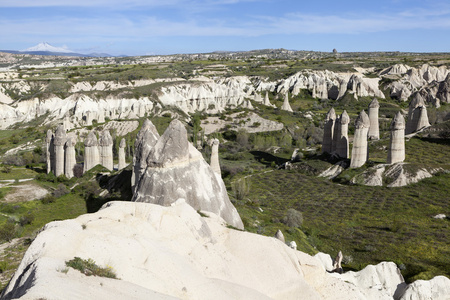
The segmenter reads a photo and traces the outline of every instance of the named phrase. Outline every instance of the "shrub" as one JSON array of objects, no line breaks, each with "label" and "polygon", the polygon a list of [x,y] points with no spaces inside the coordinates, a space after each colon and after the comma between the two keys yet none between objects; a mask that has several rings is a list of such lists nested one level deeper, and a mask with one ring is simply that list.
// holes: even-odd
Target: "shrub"
[{"label": "shrub", "polygon": [[56,198],[58,198],[69,193],[70,192],[64,184],[60,183],[57,187],[53,192],[52,195]]},{"label": "shrub", "polygon": [[299,227],[302,225],[303,221],[303,217],[302,213],[292,208],[291,208],[287,210],[286,215],[283,219],[283,223],[290,227]]},{"label": "shrub", "polygon": [[91,275],[110,278],[117,279],[117,277],[112,267],[108,266],[105,268],[100,267],[96,264],[94,260],[90,259],[84,260],[86,259],[82,259],[79,257],[73,257],[75,258],[69,261],[66,261],[66,265],[67,267],[71,267],[75,269],[80,271],[82,273],[87,276],[91,276]]},{"label": "shrub", "polygon": [[22,227],[26,225],[31,224],[34,220],[35,216],[33,214],[29,213],[25,215],[21,217],[20,216],[19,223],[21,227],[22,225]]},{"label": "shrub", "polygon": [[74,177],[79,178],[81,178],[83,174],[83,165],[81,164],[78,164],[74,165],[73,169],[73,173]]},{"label": "shrub", "polygon": [[49,195],[45,196],[45,197],[41,199],[41,203],[43,204],[47,204],[54,203],[56,201],[56,197],[52,195]]},{"label": "shrub", "polygon": [[237,180],[232,183],[232,190],[237,200],[242,200],[249,194],[250,188],[249,180],[245,178],[240,178],[242,179]]},{"label": "shrub", "polygon": [[14,224],[12,220],[8,220],[8,222],[2,226],[0,228],[0,240],[3,241],[9,242],[10,241],[16,236],[16,229]]}]

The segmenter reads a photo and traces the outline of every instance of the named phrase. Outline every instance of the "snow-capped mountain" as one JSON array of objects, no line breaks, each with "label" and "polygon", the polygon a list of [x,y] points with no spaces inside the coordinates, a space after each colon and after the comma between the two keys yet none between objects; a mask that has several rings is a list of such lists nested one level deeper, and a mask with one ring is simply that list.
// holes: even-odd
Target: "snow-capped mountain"
[{"label": "snow-capped mountain", "polygon": [[46,52],[65,53],[74,53],[74,52],[65,48],[61,47],[56,47],[51,45],[46,42],[42,42],[37,45],[24,50],[20,50],[20,52]]}]

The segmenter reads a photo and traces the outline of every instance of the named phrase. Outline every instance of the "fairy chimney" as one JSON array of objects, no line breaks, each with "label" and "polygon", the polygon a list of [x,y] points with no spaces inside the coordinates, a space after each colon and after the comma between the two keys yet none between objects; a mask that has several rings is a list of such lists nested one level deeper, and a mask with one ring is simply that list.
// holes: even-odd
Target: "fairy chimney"
[{"label": "fairy chimney", "polygon": [[124,138],[122,138],[119,146],[118,159],[118,170],[120,170],[126,167],[127,166],[125,158],[125,154],[126,142]]},{"label": "fairy chimney", "polygon": [[391,131],[390,136],[390,145],[388,151],[387,163],[392,164],[404,161],[405,157],[405,141],[404,137],[405,133],[405,121],[403,116],[399,111],[393,119],[390,128]]},{"label": "fairy chimney", "polygon": [[210,165],[213,171],[220,176],[221,175],[221,171],[220,167],[218,150],[219,148],[219,143],[220,143],[218,139],[213,139],[211,143],[211,156]]},{"label": "fairy chimney", "polygon": [[288,94],[289,93],[285,93],[284,101],[282,106],[281,109],[282,110],[288,111],[289,112],[293,112],[293,111],[289,103]]},{"label": "fairy chimney", "polygon": [[66,142],[65,145],[65,158],[64,169],[64,173],[67,178],[72,178],[74,175],[73,169],[76,164],[76,157],[75,148],[76,140],[73,138],[69,137]]},{"label": "fairy chimney", "polygon": [[344,110],[339,119],[339,124],[340,130],[338,131],[339,135],[337,139],[337,143],[336,150],[338,156],[342,158],[348,158],[349,156],[349,148],[348,129],[348,125],[350,121],[350,119],[346,111]]},{"label": "fairy chimney", "polygon": [[59,176],[64,174],[64,147],[66,140],[66,133],[63,125],[59,125],[57,128],[53,142],[54,144],[54,149],[55,155],[54,162],[55,166],[54,168],[55,172],[54,176]]},{"label": "fairy chimney", "polygon": [[370,125],[368,134],[368,138],[374,140],[379,140],[379,108],[380,106],[378,101],[375,97],[370,103],[368,107],[368,116],[370,121]]},{"label": "fairy chimney", "polygon": [[370,125],[370,121],[368,116],[363,109],[356,120],[355,123],[355,132],[352,151],[351,158],[350,168],[356,168],[360,167],[365,164],[368,158],[368,142],[367,140],[368,136],[368,132]]},{"label": "fairy chimney", "polygon": [[133,193],[134,193],[136,184],[143,173],[144,173],[147,166],[147,157],[151,150],[154,146],[160,136],[159,135],[156,128],[150,120],[146,119],[137,135],[135,143],[135,149],[133,157],[133,170],[132,174],[131,183]]},{"label": "fairy chimney", "polygon": [[113,170],[113,140],[108,130],[105,130],[101,132],[98,142],[99,146],[99,148],[100,164],[106,168],[111,171]]},{"label": "fairy chimney", "polygon": [[332,152],[333,135],[336,116],[334,108],[332,108],[327,112],[324,128],[323,140],[322,145],[322,153],[327,153],[331,154]]},{"label": "fairy chimney", "polygon": [[47,170],[47,174],[51,172],[55,173],[54,166],[54,143],[53,145],[54,137],[53,133],[50,129],[47,131],[46,142],[46,156]]},{"label": "fairy chimney", "polygon": [[84,143],[85,147],[84,168],[84,172],[85,172],[91,169],[100,163],[98,144],[97,138],[94,132],[92,131],[91,131],[86,138]]}]

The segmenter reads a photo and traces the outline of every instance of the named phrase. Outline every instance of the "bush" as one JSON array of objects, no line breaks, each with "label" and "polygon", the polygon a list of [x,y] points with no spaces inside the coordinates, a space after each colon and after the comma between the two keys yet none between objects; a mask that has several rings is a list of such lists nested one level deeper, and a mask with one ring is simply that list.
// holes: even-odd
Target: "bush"
[{"label": "bush", "polygon": [[8,222],[2,226],[0,228],[0,240],[3,241],[9,242],[10,241],[16,236],[16,230],[15,225],[12,220],[8,220]]},{"label": "bush", "polygon": [[81,178],[83,174],[83,165],[81,164],[76,164],[73,168],[73,173],[74,177],[79,178]]},{"label": "bush", "polygon": [[242,200],[249,194],[250,188],[249,180],[245,178],[240,178],[242,179],[237,180],[232,183],[232,190],[237,200]]},{"label": "bush", "polygon": [[90,259],[85,260],[80,258],[81,257],[73,257],[75,258],[69,261],[66,261],[66,265],[67,267],[71,267],[75,269],[80,271],[82,273],[87,276],[91,276],[91,275],[110,278],[117,279],[117,277],[112,267],[108,266],[105,268],[100,267],[96,264],[94,260]]},{"label": "bush", "polygon": [[56,198],[58,198],[69,193],[70,192],[64,184],[60,183],[57,187],[53,192],[52,195]]},{"label": "bush", "polygon": [[290,227],[299,227],[302,225],[303,221],[303,217],[302,213],[292,208],[291,208],[287,210],[286,215],[283,219],[283,223]]},{"label": "bush", "polygon": [[26,225],[31,224],[34,220],[35,216],[33,214],[29,213],[28,214],[21,217],[20,216],[19,223],[21,227],[22,225],[22,227]]},{"label": "bush", "polygon": [[47,204],[54,203],[56,200],[55,196],[51,195],[49,195],[45,196],[45,197],[41,199],[41,203],[43,204]]}]

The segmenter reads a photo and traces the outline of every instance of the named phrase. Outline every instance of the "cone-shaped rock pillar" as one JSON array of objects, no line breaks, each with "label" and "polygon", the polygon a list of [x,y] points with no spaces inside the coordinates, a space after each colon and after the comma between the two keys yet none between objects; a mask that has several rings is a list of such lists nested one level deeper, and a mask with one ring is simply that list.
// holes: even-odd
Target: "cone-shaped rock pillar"
[{"label": "cone-shaped rock pillar", "polygon": [[333,130],[332,145],[331,153],[336,153],[337,149],[338,139],[340,135],[341,126],[340,125],[340,116],[336,116],[336,117]]},{"label": "cone-shaped rock pillar", "polygon": [[118,159],[118,170],[120,170],[126,167],[127,166],[125,158],[125,154],[126,142],[124,138],[122,138],[119,146]]},{"label": "cone-shaped rock pillar", "polygon": [[370,121],[368,116],[365,111],[361,111],[355,122],[355,133],[352,150],[350,168],[356,168],[360,167],[365,164],[368,158],[368,132],[370,125]]},{"label": "cone-shaped rock pillar", "polygon": [[289,103],[288,94],[289,93],[285,93],[284,101],[282,106],[281,109],[281,110],[290,111],[288,112],[293,112],[293,111]]},{"label": "cone-shaped rock pillar", "polygon": [[99,146],[99,148],[100,164],[104,166],[106,168],[111,171],[113,170],[113,140],[108,130],[105,130],[101,132],[98,142]]},{"label": "cone-shaped rock pillar", "polygon": [[47,174],[51,172],[55,173],[54,166],[54,143],[53,145],[54,140],[54,136],[51,130],[50,129],[47,131],[46,142],[46,156],[47,170]]},{"label": "cone-shaped rock pillar", "polygon": [[85,172],[91,169],[100,163],[99,153],[98,146],[98,141],[96,136],[94,132],[92,131],[91,131],[86,138],[84,143],[85,147],[84,168],[84,172]]},{"label": "cone-shaped rock pillar", "polygon": [[170,125],[151,150],[147,159],[147,167],[144,173],[137,182],[132,201],[152,203],[167,206],[181,198],[197,210],[210,211],[220,216],[231,225],[243,229],[243,224],[235,208],[230,201],[224,184],[219,175],[215,173],[197,149],[188,142],[186,129],[180,121],[174,119]]},{"label": "cone-shaped rock pillar", "polygon": [[136,184],[139,179],[144,172],[147,166],[147,157],[151,150],[154,146],[160,136],[157,131],[156,128],[150,120],[146,119],[137,135],[135,143],[135,149],[133,157],[133,170],[132,174],[131,183],[133,193],[134,193]]},{"label": "cone-shaped rock pillar", "polygon": [[64,174],[64,161],[65,157],[64,152],[64,147],[66,140],[66,133],[63,125],[59,125],[57,128],[54,139],[53,144],[54,142],[55,160],[55,176],[59,176]]},{"label": "cone-shaped rock pillar", "polygon": [[213,139],[211,142],[211,156],[210,165],[213,171],[217,174],[221,176],[221,170],[219,160],[219,143],[220,143],[218,139]]},{"label": "cone-shaped rock pillar", "polygon": [[405,157],[405,137],[404,139],[405,131],[405,121],[403,116],[399,111],[393,119],[390,128],[391,131],[390,136],[390,145],[388,151],[387,163],[392,164],[404,161]]},{"label": "cone-shaped rock pillar", "polygon": [[327,112],[324,128],[323,140],[322,145],[322,153],[327,153],[331,154],[332,152],[332,148],[334,129],[335,122],[336,116],[334,108],[332,108]]},{"label": "cone-shaped rock pillar", "polygon": [[406,125],[405,133],[408,134],[412,133],[430,125],[428,118],[427,112],[424,99],[420,93],[416,93],[411,101],[409,106],[408,117],[408,121]]},{"label": "cone-shaped rock pillar", "polygon": [[339,119],[339,124],[340,130],[338,131],[339,135],[337,139],[337,143],[336,150],[338,156],[342,158],[348,158],[349,156],[349,148],[348,129],[348,125],[350,121],[350,119],[346,111],[344,110]]},{"label": "cone-shaped rock pillar", "polygon": [[368,138],[371,139],[375,140],[379,140],[379,108],[380,106],[378,101],[375,97],[370,103],[368,107],[368,114],[370,122],[370,126],[368,134]]},{"label": "cone-shaped rock pillar", "polygon": [[276,232],[274,237],[283,242],[284,244],[285,242],[285,238],[281,230],[278,229],[277,232]]},{"label": "cone-shaped rock pillar", "polygon": [[271,104],[271,103],[269,99],[268,92],[266,92],[264,100],[264,105],[273,107],[275,105]]},{"label": "cone-shaped rock pillar", "polygon": [[65,160],[64,173],[67,178],[72,178],[74,175],[73,169],[76,164],[76,157],[75,148],[76,140],[70,137],[66,140],[65,147]]}]

